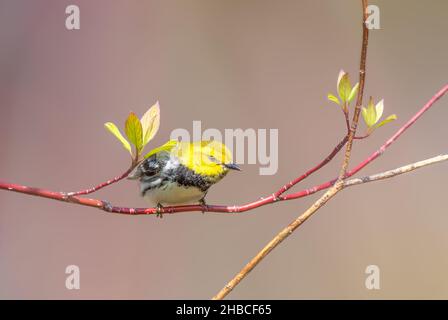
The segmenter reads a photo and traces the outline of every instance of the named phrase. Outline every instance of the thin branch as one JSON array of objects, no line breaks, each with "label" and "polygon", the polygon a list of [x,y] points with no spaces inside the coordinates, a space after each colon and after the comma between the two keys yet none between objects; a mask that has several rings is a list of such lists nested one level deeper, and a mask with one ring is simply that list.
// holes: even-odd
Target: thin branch
[{"label": "thin branch", "polygon": [[66,194],[61,192],[57,192],[40,188],[31,187],[15,184],[8,183],[0,181],[0,189],[26,194],[39,197],[76,204],[102,209],[108,202],[95,199],[92,199],[74,196],[71,197]]},{"label": "thin branch", "polygon": [[[443,96],[448,92],[448,84],[442,87],[418,112],[401,127],[378,149],[375,151],[363,161],[347,172],[345,177],[351,177],[357,173],[384,153],[388,147],[389,147],[408,129],[427,111]],[[290,200],[304,197],[322,190],[326,189],[330,187],[335,183],[337,179],[336,178],[311,188],[307,189],[280,197],[280,200]]]},{"label": "thin branch", "polygon": [[356,140],[360,140],[365,139],[369,137],[371,133],[367,133],[361,136],[355,136],[354,139]]},{"label": "thin branch", "polygon": [[323,167],[331,161],[347,142],[348,140],[348,133],[338,144],[333,150],[323,161],[313,168],[309,170],[297,178],[291,181],[278,190],[275,194],[274,192],[274,198],[277,198],[295,185]]},{"label": "thin branch", "polygon": [[448,160],[448,154],[443,154],[424,160],[420,161],[397,168],[380,173],[367,176],[359,178],[355,178],[348,180],[344,182],[344,188],[371,182],[387,179],[410,172],[423,167],[439,163]]},{"label": "thin branch", "polygon": [[359,164],[356,167],[349,171],[347,175],[350,176],[354,175],[374,160],[383,154],[388,147],[393,143],[410,127],[427,111],[445,94],[448,92],[448,84],[446,84],[409,120],[394,134],[376,151]]},{"label": "thin branch", "polygon": [[365,83],[366,69],[367,53],[369,34],[369,30],[366,25],[366,21],[368,17],[367,12],[368,0],[362,0],[362,28],[363,32],[360,58],[359,77],[359,89],[357,95],[356,104],[346,147],[346,151],[339,175],[338,180],[342,180],[346,175],[349,164],[354,137],[355,137],[359,120],[363,98]]},{"label": "thin branch", "polygon": [[368,41],[368,30],[365,23],[367,16],[367,12],[368,0],[362,0],[362,22],[363,36],[360,61],[359,88],[355,110],[350,131],[348,137],[344,158],[338,178],[332,187],[309,208],[279,233],[222,289],[212,299],[219,300],[224,298],[273,250],[283,241],[288,237],[311,216],[328,202],[334,196],[343,189],[343,185],[350,159],[353,142],[356,132],[362,102],[365,79],[365,72]]},{"label": "thin branch", "polygon": [[67,196],[70,197],[84,195],[90,194],[95,192],[103,188],[111,185],[120,181],[128,176],[135,167],[137,165],[133,163],[128,170],[127,169],[124,173],[98,185],[87,189],[74,192],[71,192],[67,193]]},{"label": "thin branch", "polygon": [[347,107],[347,111],[343,111],[346,125],[347,133],[347,137],[350,133],[351,128],[350,124],[348,108]]}]

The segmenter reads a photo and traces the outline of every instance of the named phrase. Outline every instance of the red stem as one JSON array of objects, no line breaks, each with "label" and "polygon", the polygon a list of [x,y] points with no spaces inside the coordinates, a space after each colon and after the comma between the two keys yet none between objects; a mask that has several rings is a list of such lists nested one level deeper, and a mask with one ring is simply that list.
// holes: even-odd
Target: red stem
[{"label": "red stem", "polygon": [[[0,189],[2,189],[36,196],[98,208],[109,212],[134,215],[145,214],[172,213],[189,212],[193,211],[214,212],[225,212],[232,213],[248,211],[278,201],[290,200],[308,196],[317,192],[331,187],[337,179],[333,179],[317,186],[294,193],[278,197],[274,194],[266,198],[240,206],[206,205],[208,206],[194,205],[164,207],[159,210],[156,208],[129,208],[112,206],[109,202],[95,199],[91,199],[68,195],[60,192],[56,192],[38,188],[34,188],[0,181]],[[346,173],[346,178],[351,177],[377,158],[411,126],[445,94],[448,90],[448,85],[446,85],[441,89],[404,125],[376,151],[355,167]],[[317,171],[313,168],[309,171]],[[325,164],[325,159],[321,164]],[[299,180],[303,175],[296,179]]]},{"label": "red stem", "polygon": [[40,197],[61,201],[75,203],[81,205],[100,208],[101,210],[108,202],[95,199],[83,198],[75,196],[71,197],[66,194],[62,192],[57,192],[44,189],[40,188],[31,187],[15,184],[7,183],[0,181],[0,189],[8,190],[10,191],[27,194]]},{"label": "red stem", "polygon": [[391,137],[376,151],[350,171],[349,172],[350,176],[354,175],[371,162],[377,158],[394,142],[411,126],[428,110],[432,107],[432,105],[442,97],[448,90],[448,83],[438,91],[418,112],[404,125]]},{"label": "red stem", "polygon": [[71,192],[67,193],[67,196],[72,197],[74,196],[85,195],[96,192],[96,191],[119,181],[127,177],[131,171],[136,167],[133,164],[130,168],[121,175],[113,178],[96,186],[87,189],[74,192]]},{"label": "red stem", "polygon": [[[377,150],[351,170],[347,171],[346,178],[351,177],[377,158],[382,155],[387,148],[394,142],[411,126],[428,110],[433,106],[435,102],[439,100],[448,90],[448,85],[445,85],[409,120]],[[300,198],[328,188],[333,185],[336,180],[337,179],[333,179],[315,187],[295,193],[284,196],[281,200],[290,200]]]},{"label": "red stem", "polygon": [[313,168],[309,170],[297,178],[291,181],[278,190],[273,196],[277,198],[298,183],[306,178],[313,173],[317,171],[331,161],[334,157],[342,148],[347,142],[348,138],[348,135],[346,135],[333,150],[323,161]]},{"label": "red stem", "polygon": [[349,135],[350,131],[350,124],[348,108],[347,106],[344,111],[343,109],[343,111],[345,119],[346,126],[347,130],[347,135]]}]

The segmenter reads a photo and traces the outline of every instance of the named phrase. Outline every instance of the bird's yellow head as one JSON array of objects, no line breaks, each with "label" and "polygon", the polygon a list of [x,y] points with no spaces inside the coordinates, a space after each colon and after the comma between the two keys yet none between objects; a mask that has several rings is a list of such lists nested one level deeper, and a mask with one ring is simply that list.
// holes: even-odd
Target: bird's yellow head
[{"label": "bird's yellow head", "polygon": [[228,172],[228,170],[241,170],[232,160],[232,155],[229,149],[221,142],[214,140],[208,140],[206,141],[200,141],[191,143],[187,142],[179,142],[172,150],[181,163],[198,174],[210,177],[215,177],[222,176]]}]

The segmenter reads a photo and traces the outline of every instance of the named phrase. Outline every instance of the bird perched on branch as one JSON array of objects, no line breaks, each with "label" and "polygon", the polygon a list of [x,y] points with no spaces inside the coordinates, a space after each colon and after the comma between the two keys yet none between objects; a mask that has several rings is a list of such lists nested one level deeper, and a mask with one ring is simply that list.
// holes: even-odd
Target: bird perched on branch
[{"label": "bird perched on branch", "polygon": [[232,155],[229,149],[225,145],[220,142],[213,140],[193,142],[179,142],[175,140],[170,140],[165,144],[151,151],[139,165],[129,174],[128,179],[138,179],[140,182],[140,191],[142,196],[148,199],[160,208],[165,205],[198,203],[205,206],[205,197],[210,187],[221,180],[230,170],[241,170],[236,164],[232,162]]}]

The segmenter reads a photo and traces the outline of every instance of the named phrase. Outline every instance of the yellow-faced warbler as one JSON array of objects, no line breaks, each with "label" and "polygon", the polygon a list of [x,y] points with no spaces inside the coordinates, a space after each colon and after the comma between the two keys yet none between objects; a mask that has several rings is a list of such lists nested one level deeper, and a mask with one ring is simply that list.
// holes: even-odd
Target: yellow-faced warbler
[{"label": "yellow-faced warbler", "polygon": [[169,204],[180,204],[199,203],[205,205],[204,197],[211,186],[219,181],[227,174],[229,170],[241,170],[238,166],[232,162],[232,155],[228,148],[223,144],[215,140],[202,141],[190,143],[188,142],[179,142],[175,140],[170,140],[169,142],[153,150],[147,155],[145,160],[140,163],[128,177],[130,179],[139,179],[141,195],[146,198],[159,207]]}]

